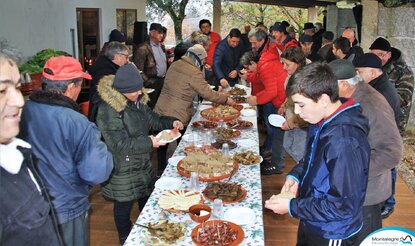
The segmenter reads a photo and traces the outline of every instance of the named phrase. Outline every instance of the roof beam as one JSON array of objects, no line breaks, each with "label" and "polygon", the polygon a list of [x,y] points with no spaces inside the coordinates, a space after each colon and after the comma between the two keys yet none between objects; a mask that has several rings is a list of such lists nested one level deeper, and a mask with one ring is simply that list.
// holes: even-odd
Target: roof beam
[{"label": "roof beam", "polygon": [[330,1],[326,1],[306,0],[231,0],[229,1],[238,2],[243,2],[261,4],[272,5],[276,5],[289,7],[302,8],[306,8],[318,6],[326,6],[331,4],[335,4],[335,2],[328,0]]}]

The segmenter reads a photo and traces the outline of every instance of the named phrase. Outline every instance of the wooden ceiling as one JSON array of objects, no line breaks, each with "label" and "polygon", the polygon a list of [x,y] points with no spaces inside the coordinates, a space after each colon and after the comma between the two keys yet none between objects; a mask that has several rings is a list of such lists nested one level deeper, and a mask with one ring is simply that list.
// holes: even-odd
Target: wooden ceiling
[{"label": "wooden ceiling", "polygon": [[231,0],[229,1],[240,2],[255,3],[259,4],[274,5],[284,6],[288,7],[305,8],[313,7],[318,6],[326,6],[331,4],[335,4],[335,3],[340,0],[324,0],[320,1],[312,0]]}]

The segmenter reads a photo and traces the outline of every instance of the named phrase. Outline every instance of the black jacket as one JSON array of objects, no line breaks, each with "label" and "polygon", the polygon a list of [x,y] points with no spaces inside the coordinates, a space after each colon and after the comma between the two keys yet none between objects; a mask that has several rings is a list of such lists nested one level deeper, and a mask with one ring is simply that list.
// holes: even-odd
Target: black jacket
[{"label": "black jacket", "polygon": [[117,64],[113,63],[110,59],[103,55],[98,58],[90,69],[88,69],[88,73],[92,75],[92,80],[90,81],[89,100],[89,106],[88,119],[93,122],[95,122],[95,119],[98,108],[99,103],[101,100],[97,92],[97,86],[100,79],[106,75],[114,75],[119,67]]},{"label": "black jacket", "polygon": [[394,113],[395,122],[396,122],[398,127],[400,125],[399,123],[402,116],[402,113],[400,109],[400,99],[396,89],[391,81],[389,81],[388,76],[384,73],[378,77],[370,82],[369,83],[371,86],[384,96],[387,101],[391,107]]},{"label": "black jacket", "polygon": [[[24,159],[20,171],[16,174],[11,174],[0,166],[0,245],[63,245],[59,232],[56,219],[53,213],[52,206],[44,185],[34,167],[30,149],[18,147],[19,151],[23,153]],[[41,195],[30,175],[29,170],[33,175],[42,193]]]}]

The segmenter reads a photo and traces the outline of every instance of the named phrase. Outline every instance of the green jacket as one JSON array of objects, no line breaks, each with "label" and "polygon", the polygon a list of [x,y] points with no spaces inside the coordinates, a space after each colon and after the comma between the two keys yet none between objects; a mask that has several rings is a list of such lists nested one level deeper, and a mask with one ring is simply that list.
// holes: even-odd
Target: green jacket
[{"label": "green jacket", "polygon": [[108,181],[104,186],[102,190],[104,197],[121,202],[130,201],[149,196],[153,189],[153,180],[154,176],[152,168],[151,155],[153,149],[151,140],[149,136],[150,129],[158,131],[165,129],[171,129],[175,118],[162,116],[155,113],[146,105],[141,102],[137,105],[130,101],[119,92],[112,87],[114,75],[110,75],[102,78],[98,85],[98,92],[103,101],[99,106],[96,121],[98,126],[102,132],[103,137],[109,149],[113,153],[114,169]]},{"label": "green jacket", "polygon": [[400,128],[404,128],[407,122],[409,117],[414,89],[414,76],[412,71],[410,67],[405,62],[402,57],[401,51],[395,48],[392,48],[392,56],[390,60],[384,65],[383,70],[388,76],[391,81],[393,81],[400,97],[400,102],[402,114],[403,114],[402,121],[400,124]]}]

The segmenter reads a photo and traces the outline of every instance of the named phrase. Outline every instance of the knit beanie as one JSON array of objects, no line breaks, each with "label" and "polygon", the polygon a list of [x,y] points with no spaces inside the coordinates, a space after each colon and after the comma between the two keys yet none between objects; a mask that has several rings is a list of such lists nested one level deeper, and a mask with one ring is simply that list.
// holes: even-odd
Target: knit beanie
[{"label": "knit beanie", "polygon": [[143,87],[143,80],[138,69],[137,68],[133,63],[128,63],[128,64],[121,66],[117,71],[115,75],[113,86],[115,89],[121,93],[128,93],[135,92],[139,90]]},{"label": "knit beanie", "polygon": [[123,33],[122,33],[116,29],[113,29],[110,34],[109,38],[109,42],[115,41],[123,43],[124,42],[126,42],[126,39]]}]

